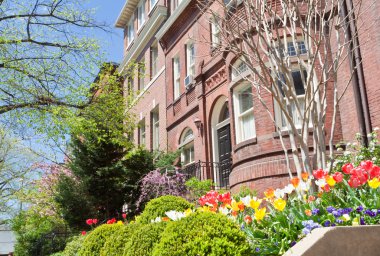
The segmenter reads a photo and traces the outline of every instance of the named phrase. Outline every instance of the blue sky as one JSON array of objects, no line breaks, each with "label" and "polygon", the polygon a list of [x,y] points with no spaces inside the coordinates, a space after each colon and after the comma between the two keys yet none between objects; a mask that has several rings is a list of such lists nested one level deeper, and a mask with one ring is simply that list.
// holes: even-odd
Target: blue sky
[{"label": "blue sky", "polygon": [[122,29],[118,29],[114,27],[115,22],[120,12],[126,1],[127,0],[90,0],[87,5],[91,8],[96,8],[96,13],[95,18],[100,22],[106,22],[112,29],[112,33],[108,34],[103,32],[97,31],[94,37],[98,38],[101,44],[103,51],[107,53],[107,61],[112,61],[120,63],[122,61],[123,53],[123,33]]}]

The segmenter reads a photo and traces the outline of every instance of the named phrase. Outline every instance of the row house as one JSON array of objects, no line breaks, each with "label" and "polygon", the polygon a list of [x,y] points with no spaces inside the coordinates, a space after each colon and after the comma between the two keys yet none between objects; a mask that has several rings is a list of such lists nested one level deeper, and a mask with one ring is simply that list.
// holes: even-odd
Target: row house
[{"label": "row house", "polygon": [[[163,11],[159,16],[154,9],[150,10],[151,3],[127,1],[117,21],[117,26],[126,31],[125,58],[119,69],[122,74],[127,61],[144,59],[147,67],[144,82],[148,83],[141,93],[142,97],[136,107],[136,113],[140,113],[140,125],[135,134],[135,141],[154,150],[154,131],[152,124],[155,108],[159,106],[159,124],[160,148],[172,151],[180,149],[182,169],[186,172],[204,179],[213,179],[218,187],[228,187],[235,191],[244,185],[256,190],[261,191],[269,186],[279,187],[288,183],[288,175],[284,153],[275,126],[257,97],[252,85],[241,79],[240,75],[247,69],[246,65],[231,53],[218,50],[221,30],[215,15],[201,11],[196,0],[177,0],[158,2],[156,7]],[[351,81],[351,86],[344,88],[345,83],[351,78],[349,57],[345,63],[338,88],[341,92],[346,91],[339,104],[338,122],[334,142],[351,141],[359,130],[364,135],[380,124],[380,105],[376,104],[380,97],[380,86],[376,83],[380,77],[375,70],[379,63],[380,47],[380,34],[373,23],[378,20],[377,14],[380,10],[379,2],[370,3],[364,2],[369,11],[368,15],[358,18],[358,26],[369,27],[358,37],[362,42],[357,57],[357,81]],[[278,126],[286,126],[276,107],[271,94],[262,95],[262,100],[269,102],[269,109],[275,117]],[[304,93],[301,70],[295,70],[292,74],[297,97],[302,97]],[[158,47],[157,61],[159,65],[156,78],[151,75],[152,45]],[[139,35],[139,10],[141,3],[146,5],[147,20]],[[218,3],[208,1],[208,8],[218,12]],[[300,55],[307,51],[302,41],[298,44]],[[328,112],[326,122],[331,124],[332,113]],[[134,81],[136,91],[138,87],[139,81]],[[150,33],[142,33],[146,28]],[[149,23],[156,13],[155,20]]]}]

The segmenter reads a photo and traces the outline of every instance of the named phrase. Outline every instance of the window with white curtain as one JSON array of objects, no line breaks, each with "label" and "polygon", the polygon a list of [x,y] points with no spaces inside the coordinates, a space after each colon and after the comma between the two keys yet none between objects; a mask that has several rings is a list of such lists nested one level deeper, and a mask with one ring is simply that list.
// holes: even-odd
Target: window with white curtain
[{"label": "window with white curtain", "polygon": [[239,85],[233,90],[234,106],[235,117],[236,137],[237,143],[239,143],[252,138],[256,136],[254,115],[253,112],[253,106],[252,87],[248,84],[244,83],[244,84]]},{"label": "window with white curtain", "polygon": [[158,56],[158,47],[157,43],[151,46],[151,51],[150,64],[151,70],[150,77],[151,79],[157,74],[158,70],[157,64]]},{"label": "window with white curtain", "polygon": [[143,90],[145,86],[144,84],[145,74],[145,60],[143,57],[138,64],[138,88],[139,90]]},{"label": "window with white curtain", "polygon": [[173,82],[174,90],[174,99],[177,99],[180,95],[180,61],[179,56],[177,56],[173,58],[173,78],[174,84]]},{"label": "window with white curtain", "polygon": [[141,0],[137,8],[138,24],[138,29],[140,29],[145,22],[145,0]]},{"label": "window with white curtain", "polygon": [[[305,103],[305,89],[304,82],[307,78],[307,73],[304,69],[303,74],[301,74],[300,70],[295,70],[291,72],[293,83],[293,88],[299,104],[300,112],[302,116],[304,115]],[[295,100],[290,99],[290,113],[292,117],[294,123],[297,128],[301,128],[302,124],[302,120],[296,108]],[[276,113],[277,125],[285,129],[287,128],[287,121],[283,113],[277,103],[276,109]],[[285,98],[284,88],[289,87],[286,85],[286,81],[284,75],[280,74],[280,78],[277,82],[277,86],[279,87],[281,93]]]},{"label": "window with white curtain", "polygon": [[181,155],[181,162],[183,165],[187,165],[193,163],[194,161],[194,138],[193,131],[189,128],[187,128],[183,133],[181,137],[180,143]]},{"label": "window with white curtain", "polygon": [[195,73],[195,50],[194,43],[191,42],[186,45],[186,53],[187,71],[187,76],[196,74]]}]

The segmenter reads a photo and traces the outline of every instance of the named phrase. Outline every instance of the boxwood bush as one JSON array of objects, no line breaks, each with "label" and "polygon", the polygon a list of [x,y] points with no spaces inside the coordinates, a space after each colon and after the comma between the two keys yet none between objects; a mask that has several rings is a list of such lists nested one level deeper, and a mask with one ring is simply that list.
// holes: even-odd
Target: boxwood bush
[{"label": "boxwood bush", "polygon": [[123,226],[108,237],[107,238],[105,242],[103,247],[100,252],[100,256],[120,256],[124,255],[124,253],[125,249],[131,238],[134,233],[138,231],[142,224],[134,223]]},{"label": "boxwood bush", "polygon": [[158,243],[164,230],[166,227],[167,222],[160,222],[158,223],[152,223],[143,225],[132,234],[130,239],[129,239],[125,249],[124,256],[148,256],[152,255],[153,246]]},{"label": "boxwood bush", "polygon": [[221,255],[228,256],[232,255],[237,256],[250,255],[250,248],[245,235],[236,224],[231,221],[224,215],[207,212],[197,212],[178,221],[169,222],[169,223],[164,232],[159,243],[153,249],[153,256],[180,256],[184,255],[191,256],[219,256]]},{"label": "boxwood bush", "polygon": [[151,220],[153,220],[157,217],[166,217],[165,212],[172,210],[183,211],[189,208],[193,208],[195,206],[181,197],[166,195],[152,200],[147,203],[144,210],[140,216],[136,218],[136,222],[146,224],[151,223]]},{"label": "boxwood bush", "polygon": [[71,238],[71,241],[67,243],[65,248],[64,251],[56,253],[50,256],[76,256],[80,255],[78,253],[80,249],[85,238],[85,236],[79,235],[81,236],[76,236]]},{"label": "boxwood bush", "polygon": [[99,226],[89,233],[84,240],[82,245],[79,251],[79,255],[82,256],[90,256],[99,255],[102,248],[106,240],[110,237],[116,232],[124,227],[122,224],[104,224]]}]

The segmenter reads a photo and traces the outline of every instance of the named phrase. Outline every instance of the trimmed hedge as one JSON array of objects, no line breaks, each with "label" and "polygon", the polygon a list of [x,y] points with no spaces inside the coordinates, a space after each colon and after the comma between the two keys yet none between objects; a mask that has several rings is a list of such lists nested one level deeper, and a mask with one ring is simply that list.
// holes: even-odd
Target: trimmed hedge
[{"label": "trimmed hedge", "polygon": [[116,232],[123,228],[123,224],[104,224],[99,226],[89,233],[86,237],[79,251],[79,255],[82,256],[90,256],[99,255],[102,248],[106,240],[110,237]]},{"label": "trimmed hedge", "polygon": [[79,252],[80,249],[85,238],[85,236],[81,235],[80,236],[76,236],[71,238],[71,241],[67,243],[65,249],[61,252],[51,255],[52,256],[79,256],[78,252]]},{"label": "trimmed hedge", "polygon": [[108,237],[107,238],[102,249],[100,251],[100,256],[120,256],[124,255],[124,252],[133,234],[137,231],[138,231],[142,224],[132,223],[134,224],[129,224],[124,226],[118,230]]},{"label": "trimmed hedge", "polygon": [[189,208],[193,208],[195,206],[181,197],[166,195],[152,200],[147,203],[144,210],[140,216],[136,218],[136,222],[140,223],[145,224],[151,223],[151,220],[153,220],[157,217],[166,217],[165,212],[172,210],[179,211],[184,211]]},{"label": "trimmed hedge", "polygon": [[125,247],[124,256],[148,256],[152,255],[152,251],[155,244],[159,242],[162,234],[166,227],[167,222],[160,222],[158,223],[152,223],[142,226],[134,232],[128,242]]},{"label": "trimmed hedge", "polygon": [[227,256],[241,256],[250,255],[250,248],[245,235],[236,224],[231,221],[224,215],[207,212],[197,212],[178,221],[170,222],[162,235],[160,242],[154,247],[152,256],[181,256],[185,255],[190,256],[218,256],[222,255]]}]

